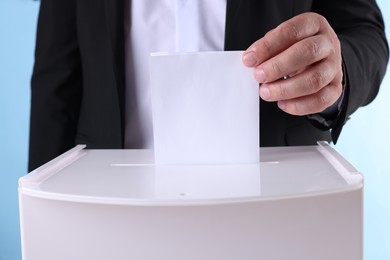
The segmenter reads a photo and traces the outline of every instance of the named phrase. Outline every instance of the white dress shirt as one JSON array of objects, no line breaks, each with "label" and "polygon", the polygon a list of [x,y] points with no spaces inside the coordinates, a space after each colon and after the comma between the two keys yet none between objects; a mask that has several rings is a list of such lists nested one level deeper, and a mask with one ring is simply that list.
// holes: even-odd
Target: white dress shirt
[{"label": "white dress shirt", "polygon": [[125,139],[125,148],[129,149],[144,148],[153,148],[153,133],[151,107],[151,101],[149,81],[149,57],[151,52],[184,52],[207,51],[223,51],[224,43],[226,8],[226,0],[131,0],[131,8],[127,13],[125,20],[126,76],[126,116]]}]

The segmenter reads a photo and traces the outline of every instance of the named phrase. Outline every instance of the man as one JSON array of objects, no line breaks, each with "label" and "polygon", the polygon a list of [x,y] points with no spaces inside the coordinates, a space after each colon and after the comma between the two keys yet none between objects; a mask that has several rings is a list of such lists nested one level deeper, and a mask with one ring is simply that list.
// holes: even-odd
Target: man
[{"label": "man", "polygon": [[[254,77],[260,84],[261,127],[260,146],[308,145],[314,144],[319,140],[337,141],[343,125],[354,111],[372,101],[377,93],[387,65],[388,51],[381,14],[374,0],[276,0],[272,1],[248,0],[203,1],[205,2],[220,3],[224,8],[213,7],[214,12],[205,7],[206,15],[199,11],[201,18],[214,17],[226,19],[223,28],[223,46],[223,50],[246,50],[242,59],[246,66],[254,68]],[[158,43],[152,27],[143,31],[137,21],[141,20],[153,23],[155,17],[149,13],[162,14],[155,6],[167,1],[159,1],[89,0],[42,0],[37,35],[36,60],[32,81],[32,92],[29,171],[37,167],[79,143],[87,144],[88,148],[150,148],[152,141],[150,137],[151,128],[142,114],[141,98],[147,99],[147,94],[139,97],[133,92],[142,90],[146,85],[137,83],[138,73],[134,72],[144,64],[143,58],[139,59],[133,45],[142,46],[145,39]],[[175,12],[173,20],[188,19]],[[166,20],[162,18],[153,24],[163,25]],[[182,4],[194,2],[176,0]]]}]

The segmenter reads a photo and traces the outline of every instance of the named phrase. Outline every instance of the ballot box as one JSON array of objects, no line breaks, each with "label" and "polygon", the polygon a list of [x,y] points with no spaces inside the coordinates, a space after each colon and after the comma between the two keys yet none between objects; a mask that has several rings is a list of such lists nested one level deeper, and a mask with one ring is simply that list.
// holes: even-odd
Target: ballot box
[{"label": "ballot box", "polygon": [[258,260],[262,259],[271,260],[359,260],[363,259],[363,179],[361,174],[329,145],[321,142],[316,146],[260,148],[260,162],[255,164],[193,165],[155,165],[153,150],[90,150],[78,146],[25,176],[19,179],[20,217],[23,260],[115,259],[154,260],[160,259],[173,260]]}]

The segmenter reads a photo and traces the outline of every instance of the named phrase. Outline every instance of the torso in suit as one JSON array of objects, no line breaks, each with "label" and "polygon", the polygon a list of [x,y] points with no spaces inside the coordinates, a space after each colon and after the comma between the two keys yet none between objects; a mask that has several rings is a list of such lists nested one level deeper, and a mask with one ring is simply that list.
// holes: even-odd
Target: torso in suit
[{"label": "torso in suit", "polygon": [[[123,148],[124,138],[125,77],[124,42],[124,10],[129,10],[129,3],[122,0],[41,0],[41,5],[37,36],[36,59],[32,80],[32,92],[30,138],[29,170],[32,170],[77,144],[87,144],[87,148]],[[325,16],[336,32],[341,42],[345,77],[344,100],[338,117],[333,121],[331,131],[320,127],[306,117],[293,116],[281,111],[274,102],[260,102],[261,110],[260,123],[261,129],[260,146],[310,145],[319,140],[336,141],[344,124],[348,118],[357,108],[370,102],[376,95],[387,65],[388,49],[384,34],[384,24],[379,10],[374,0],[272,0],[227,0],[225,39],[225,50],[244,50],[270,30],[289,18],[304,12],[313,11]]]}]

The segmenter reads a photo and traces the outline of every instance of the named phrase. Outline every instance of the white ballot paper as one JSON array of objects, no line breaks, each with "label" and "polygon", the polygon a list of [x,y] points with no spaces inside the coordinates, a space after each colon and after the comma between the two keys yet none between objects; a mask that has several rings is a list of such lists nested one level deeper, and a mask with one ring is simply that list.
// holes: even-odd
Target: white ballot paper
[{"label": "white ballot paper", "polygon": [[259,162],[259,107],[258,84],[253,77],[253,70],[244,66],[242,62],[242,51],[229,51],[227,52],[208,52],[177,54],[155,53],[151,54],[150,63],[150,79],[152,95],[152,104],[155,160],[156,164],[222,164],[255,163]]}]

